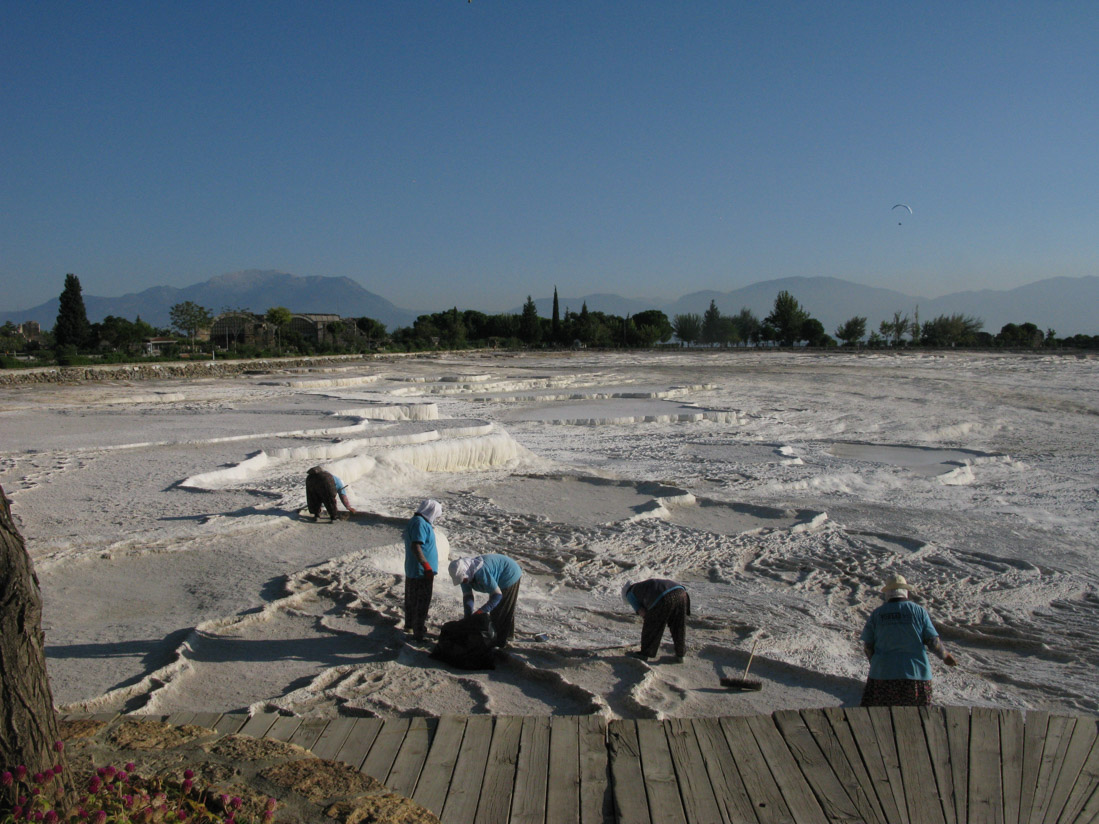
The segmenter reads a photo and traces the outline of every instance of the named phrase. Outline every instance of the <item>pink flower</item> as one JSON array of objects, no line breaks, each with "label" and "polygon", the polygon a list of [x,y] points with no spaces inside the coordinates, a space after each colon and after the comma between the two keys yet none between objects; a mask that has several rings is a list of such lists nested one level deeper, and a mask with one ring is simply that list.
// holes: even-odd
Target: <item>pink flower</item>
[{"label": "pink flower", "polygon": [[194,779],[194,772],[190,769],[185,769],[184,774],[183,773],[185,779]]},{"label": "pink flower", "polygon": [[188,815],[187,810],[183,808],[176,810],[178,818],[182,821],[187,819]]},{"label": "pink flower", "polygon": [[269,797],[264,808],[268,811],[273,812],[277,809],[277,801],[274,797]]},{"label": "pink flower", "polygon": [[95,815],[93,819],[94,824],[105,824],[107,817],[107,813],[103,810],[99,810]]},{"label": "pink flower", "polygon": [[44,814],[40,811],[36,811],[33,816],[33,820],[37,822],[42,822],[44,818]]},{"label": "pink flower", "polygon": [[27,768],[23,765],[18,765],[15,769],[15,779],[18,781],[22,781],[25,777],[27,773]]},{"label": "pink flower", "polygon": [[269,824],[274,818],[275,812],[270,810],[266,810],[263,815],[263,820]]},{"label": "pink flower", "polygon": [[101,788],[102,784],[101,778],[97,775],[97,776],[92,777],[89,783],[89,792],[94,795],[98,793]]},{"label": "pink flower", "polygon": [[12,786],[14,782],[14,776],[12,772],[8,771],[4,771],[2,775],[0,775],[0,785],[6,788]]},{"label": "pink flower", "polygon": [[132,762],[127,762],[125,766],[126,771],[132,773],[136,770],[136,765]]},{"label": "pink flower", "polygon": [[58,817],[57,813],[51,809],[45,813],[44,820],[47,824],[56,824]]},{"label": "pink flower", "polygon": [[64,742],[61,740],[56,740],[53,746],[55,750],[59,753],[64,750]]},{"label": "pink flower", "polygon": [[241,807],[243,802],[240,797],[233,797],[231,800],[231,805],[234,810],[239,810]]},{"label": "pink flower", "polygon": [[23,807],[18,805],[14,807],[12,812],[14,820],[19,821],[23,814]]},{"label": "pink flower", "polygon": [[45,782],[46,778],[44,774],[40,772],[33,774],[33,780],[35,784],[41,784]]},{"label": "pink flower", "polygon": [[189,779],[185,779],[182,783],[182,789],[185,794],[189,793],[193,786],[193,782]]},{"label": "pink flower", "polygon": [[56,764],[52,769],[53,775],[60,775],[63,771],[63,766],[60,764]]}]

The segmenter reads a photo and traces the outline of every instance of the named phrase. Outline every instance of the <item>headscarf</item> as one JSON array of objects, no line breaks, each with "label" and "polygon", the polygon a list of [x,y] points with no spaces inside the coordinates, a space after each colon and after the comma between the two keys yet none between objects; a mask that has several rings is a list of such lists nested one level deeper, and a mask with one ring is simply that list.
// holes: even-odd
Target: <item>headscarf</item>
[{"label": "headscarf", "polygon": [[621,592],[621,597],[626,600],[630,590],[634,583],[627,581],[623,586]]},{"label": "headscarf", "polygon": [[888,578],[884,585],[881,593],[884,600],[888,601],[899,598],[907,599],[909,595],[909,585],[903,575],[895,574]]},{"label": "headscarf", "polygon": [[420,515],[431,524],[434,524],[435,520],[442,514],[442,505],[437,501],[433,499],[425,499],[420,504],[415,514]]},{"label": "headscarf", "polygon": [[482,556],[475,556],[456,559],[449,564],[448,570],[454,585],[459,585],[466,579],[472,579],[484,564]]}]

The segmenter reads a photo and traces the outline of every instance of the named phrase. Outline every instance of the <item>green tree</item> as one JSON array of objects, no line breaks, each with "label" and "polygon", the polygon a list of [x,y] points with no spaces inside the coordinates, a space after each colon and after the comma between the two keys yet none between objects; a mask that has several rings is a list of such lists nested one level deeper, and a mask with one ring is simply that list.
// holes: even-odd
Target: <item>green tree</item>
[{"label": "green tree", "polygon": [[701,335],[701,342],[708,344],[720,343],[722,339],[722,316],[714,300],[711,300],[710,304],[704,313],[702,318]]},{"label": "green tree", "polygon": [[804,337],[802,333],[802,325],[810,318],[808,314],[788,291],[784,290],[777,295],[771,312],[765,320],[775,331],[775,339],[783,346],[790,346]]},{"label": "green tree", "polygon": [[671,339],[673,328],[665,313],[661,310],[653,309],[636,313],[632,318],[640,343],[645,346],[651,346],[658,341],[664,343]]},{"label": "green tree", "polygon": [[59,299],[59,309],[53,332],[55,343],[58,348],[71,347],[81,348],[89,343],[90,326],[82,296],[82,289],[78,277],[70,273],[65,276],[64,287]]},{"label": "green tree", "polygon": [[731,319],[735,327],[737,339],[746,343],[749,342],[758,343],[760,338],[761,322],[749,307],[742,307],[739,313]]},{"label": "green tree", "polygon": [[554,288],[551,325],[551,340],[554,345],[560,345],[562,342],[562,333],[560,317],[558,294],[556,285]]},{"label": "green tree", "polygon": [[520,320],[519,338],[528,345],[535,346],[541,342],[542,336],[541,321],[537,313],[537,309],[532,297],[528,295],[527,301],[524,305]]},{"label": "green tree", "polygon": [[852,346],[864,337],[866,330],[866,324],[867,318],[863,316],[855,316],[842,323],[835,331],[836,337],[843,341],[844,346]]},{"label": "green tree", "polygon": [[377,320],[365,316],[355,319],[355,323],[359,330],[368,340],[375,341],[380,341],[385,339],[386,335],[386,328],[384,324]]},{"label": "green tree", "polygon": [[808,317],[803,323],[801,327],[801,335],[802,339],[806,340],[808,346],[815,347],[826,347],[835,345],[835,341],[826,333],[822,323],[816,318]]},{"label": "green tree", "polygon": [[891,321],[882,321],[880,325],[879,330],[882,336],[890,340],[892,346],[897,347],[902,342],[904,335],[910,332],[912,327],[908,317],[897,311]]},{"label": "green tree", "polygon": [[975,344],[984,322],[977,318],[961,314],[952,315],[941,315],[923,324],[922,343],[931,346],[953,346],[960,345],[965,346]]},{"label": "green tree", "polygon": [[181,333],[187,335],[191,341],[191,351],[195,350],[195,340],[198,330],[211,327],[212,317],[209,310],[191,301],[186,301],[170,307],[169,316],[172,327]]},{"label": "green tree", "polygon": [[288,326],[292,319],[292,314],[288,308],[279,306],[275,306],[268,309],[265,315],[265,321],[275,329],[277,345],[281,353],[282,333],[285,327]]},{"label": "green tree", "polygon": [[700,339],[702,331],[702,318],[696,313],[676,314],[672,321],[672,327],[676,337],[685,344],[688,345]]}]

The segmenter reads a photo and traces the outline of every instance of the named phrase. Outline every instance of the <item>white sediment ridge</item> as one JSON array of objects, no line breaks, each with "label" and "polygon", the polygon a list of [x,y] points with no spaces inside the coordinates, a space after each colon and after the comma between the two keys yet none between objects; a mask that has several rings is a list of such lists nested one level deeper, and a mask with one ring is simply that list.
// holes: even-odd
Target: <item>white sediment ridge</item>
[{"label": "white sediment ridge", "polygon": [[[734,714],[857,703],[867,668],[857,637],[887,574],[903,573],[961,664],[951,671],[933,661],[936,702],[1099,713],[1099,359],[983,354],[795,353],[693,350],[658,353],[467,354],[365,361],[334,370],[119,384],[18,386],[0,390],[0,475],[42,586],[49,672],[55,700],[64,709],[156,712],[269,710],[304,715],[573,714],[648,717]],[[514,642],[490,672],[463,672],[430,659],[431,642],[415,643],[403,631],[403,525],[426,496],[441,500],[440,559],[497,551],[515,558],[524,569]],[[691,590],[687,660],[674,664],[667,637],[660,657],[647,663],[624,655],[639,644],[640,622],[620,599],[621,585],[648,577],[674,577]],[[343,478],[359,517],[334,523],[303,519],[305,472],[318,463]],[[444,573],[435,582],[429,632],[462,614],[459,593]],[[718,679],[742,673],[754,642],[759,693],[729,693]]]}]

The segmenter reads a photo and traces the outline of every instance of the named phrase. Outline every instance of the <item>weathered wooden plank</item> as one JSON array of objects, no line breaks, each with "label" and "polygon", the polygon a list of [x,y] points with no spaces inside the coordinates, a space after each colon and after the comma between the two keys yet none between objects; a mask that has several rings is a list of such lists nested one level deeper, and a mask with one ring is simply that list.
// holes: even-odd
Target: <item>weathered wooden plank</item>
[{"label": "weathered wooden plank", "polygon": [[301,724],[302,720],[300,716],[280,716],[265,734],[265,738],[286,742],[289,741],[293,734]]},{"label": "weathered wooden plank", "polygon": [[578,726],[579,743],[580,803],[580,824],[602,824],[613,821],[613,801],[610,791],[608,771],[608,754],[606,740],[606,722],[601,716],[589,715],[580,717]]},{"label": "weathered wooden plank", "polygon": [[632,719],[612,720],[608,725],[608,744],[610,755],[610,765],[616,821],[634,824],[645,824],[652,821],[650,816],[642,771],[636,724]]},{"label": "weathered wooden plank", "polygon": [[514,795],[512,802],[510,824],[543,824],[546,814],[550,735],[550,718],[546,716],[527,716],[522,722]]},{"label": "weathered wooden plank", "polygon": [[805,777],[800,770],[796,760],[776,726],[772,716],[749,716],[748,724],[767,762],[771,772],[795,820],[801,824],[812,822],[826,822],[827,818]]},{"label": "weathered wooden plank", "polygon": [[[862,819],[869,824],[888,824],[880,805],[870,777],[859,753],[858,747],[840,707],[825,709],[806,709],[801,711],[802,719],[827,760],[831,765],[848,796],[855,805]],[[828,709],[836,710],[830,715]]]},{"label": "weathered wooden plank", "polygon": [[516,771],[522,726],[522,718],[518,716],[497,716],[495,722],[476,816],[474,824],[497,824],[507,821],[511,806],[516,780]]},{"label": "weathered wooden plank", "polygon": [[[788,749],[809,786],[828,821],[835,822],[864,820],[857,806],[838,777],[836,771],[825,755],[799,712],[794,710],[785,710],[774,713],[772,717]],[[840,761],[846,761],[840,750],[837,754]]]},{"label": "weathered wooden plank", "polygon": [[208,729],[214,730],[216,725],[222,714],[217,712],[197,712],[189,723]]},{"label": "weathered wooden plank", "polygon": [[900,769],[905,783],[905,796],[908,803],[909,820],[914,824],[945,824],[945,819],[920,715],[916,707],[890,707]]},{"label": "weathered wooden plank", "polygon": [[950,762],[954,793],[955,813],[958,824],[968,824],[969,752],[969,745],[971,721],[968,707],[951,706],[944,708],[944,718],[946,723],[950,755]]},{"label": "weathered wooden plank", "polygon": [[637,725],[642,771],[644,776],[651,818],[657,822],[686,822],[685,815],[665,730],[664,724],[653,719],[638,719]]},{"label": "weathered wooden plank", "polygon": [[1045,743],[1035,785],[1034,803],[1031,811],[1030,824],[1039,824],[1043,821],[1053,787],[1076,722],[1075,717],[1051,715],[1048,720]]},{"label": "weathered wooden plank", "polygon": [[1023,761],[1021,772],[1019,812],[1019,819],[1022,824],[1028,824],[1032,815],[1037,781],[1040,772],[1041,760],[1044,749],[1049,717],[1049,713],[1045,711],[1026,711],[1024,723]]},{"label": "weathered wooden plank", "polygon": [[1091,751],[1097,735],[1096,718],[1078,717],[1072,735],[1067,746],[1058,777],[1051,793],[1049,803],[1043,820],[1044,824],[1055,824],[1059,817],[1079,777],[1084,764]]},{"label": "weathered wooden plank", "polygon": [[717,822],[723,820],[693,727],[688,719],[673,718],[664,722],[665,731],[687,822]]},{"label": "weathered wooden plank", "polygon": [[946,824],[957,824],[953,774],[951,766],[949,742],[944,711],[939,707],[920,707],[919,712],[927,742],[927,746]]},{"label": "weathered wooden plank", "polygon": [[90,717],[93,720],[109,723],[120,715],[114,711],[105,711],[91,714]]},{"label": "weathered wooden plank", "polygon": [[579,762],[579,719],[575,716],[556,716],[551,719],[550,746],[547,798],[546,821],[551,824],[558,822],[576,822],[579,818],[579,789],[580,785]]},{"label": "weathered wooden plank", "polygon": [[235,734],[241,729],[248,720],[248,716],[242,713],[226,713],[221,716],[216,723],[214,728],[216,732],[226,735]]},{"label": "weathered wooden plank", "polygon": [[1080,819],[1082,810],[1090,797],[1099,790],[1099,737],[1093,744],[1088,757],[1085,761],[1076,784],[1058,820],[1058,824],[1070,824]]},{"label": "weathered wooden plank", "polygon": [[182,711],[181,712],[173,713],[166,717],[165,722],[175,726],[181,726],[191,724],[195,715],[195,712]]},{"label": "weathered wooden plank", "polygon": [[354,717],[342,716],[331,720],[325,728],[312,748],[314,755],[323,760],[335,760],[337,754],[343,745],[358,719]]},{"label": "weathered wooden plank", "polygon": [[901,820],[892,790],[889,786],[887,770],[876,742],[876,735],[867,709],[859,707],[851,708],[830,707],[823,710],[847,755],[848,761],[859,775],[859,764],[865,772],[865,778],[868,796],[880,811],[884,820],[890,824]]},{"label": "weathered wooden plank", "polygon": [[1004,824],[1020,824],[1020,789],[1022,785],[1022,773],[1024,742],[1024,723],[1023,714],[1017,710],[1000,710],[998,714],[1000,729],[1000,742],[1003,789],[1003,816]]},{"label": "weathered wooden plank", "polygon": [[360,771],[385,783],[407,734],[412,718],[386,718],[360,768]]},{"label": "weathered wooden plank", "polygon": [[329,723],[329,719],[309,717],[305,719],[291,738],[289,743],[299,746],[312,751],[314,746]]},{"label": "weathered wooden plank", "polygon": [[452,776],[459,754],[466,726],[466,718],[462,716],[443,716],[439,720],[420,778],[412,795],[413,800],[441,817]]},{"label": "weathered wooden plank", "polygon": [[444,824],[469,824],[475,816],[492,737],[493,717],[486,715],[476,715],[468,717],[464,735],[440,818]]},{"label": "weathered wooden plank", "polygon": [[909,810],[892,725],[892,718],[888,707],[870,707],[866,709],[873,729],[874,739],[884,765],[889,789],[893,796],[899,821],[903,824],[910,824]]},{"label": "weathered wooden plank", "polygon": [[771,824],[777,822],[796,822],[770,769],[765,755],[761,750],[748,723],[748,717],[726,717],[720,719],[721,728],[757,817],[761,824]]},{"label": "weathered wooden plank", "polygon": [[358,717],[354,722],[343,743],[332,759],[346,764],[357,770],[361,769],[362,764],[384,725],[383,719],[377,718]]},{"label": "weathered wooden plank", "polygon": [[969,800],[968,819],[971,824],[1001,824],[1003,815],[999,725],[996,710],[977,707],[970,712],[969,783]]},{"label": "weathered wooden plank", "polygon": [[252,715],[239,730],[237,734],[251,736],[257,738],[262,738],[279,717],[279,713],[269,712],[263,712]]},{"label": "weathered wooden plank", "polygon": [[693,718],[691,722],[704,764],[708,773],[715,798],[722,816],[721,821],[727,824],[753,824],[759,820],[718,720],[713,718]]},{"label": "weathered wooden plank", "polygon": [[413,794],[430,748],[432,735],[437,724],[436,718],[413,717],[410,721],[404,740],[397,754],[385,784],[396,792],[409,797]]},{"label": "weathered wooden plank", "polygon": [[1092,795],[1082,809],[1077,819],[1074,819],[1073,824],[1094,824],[1099,821],[1099,789]]}]

